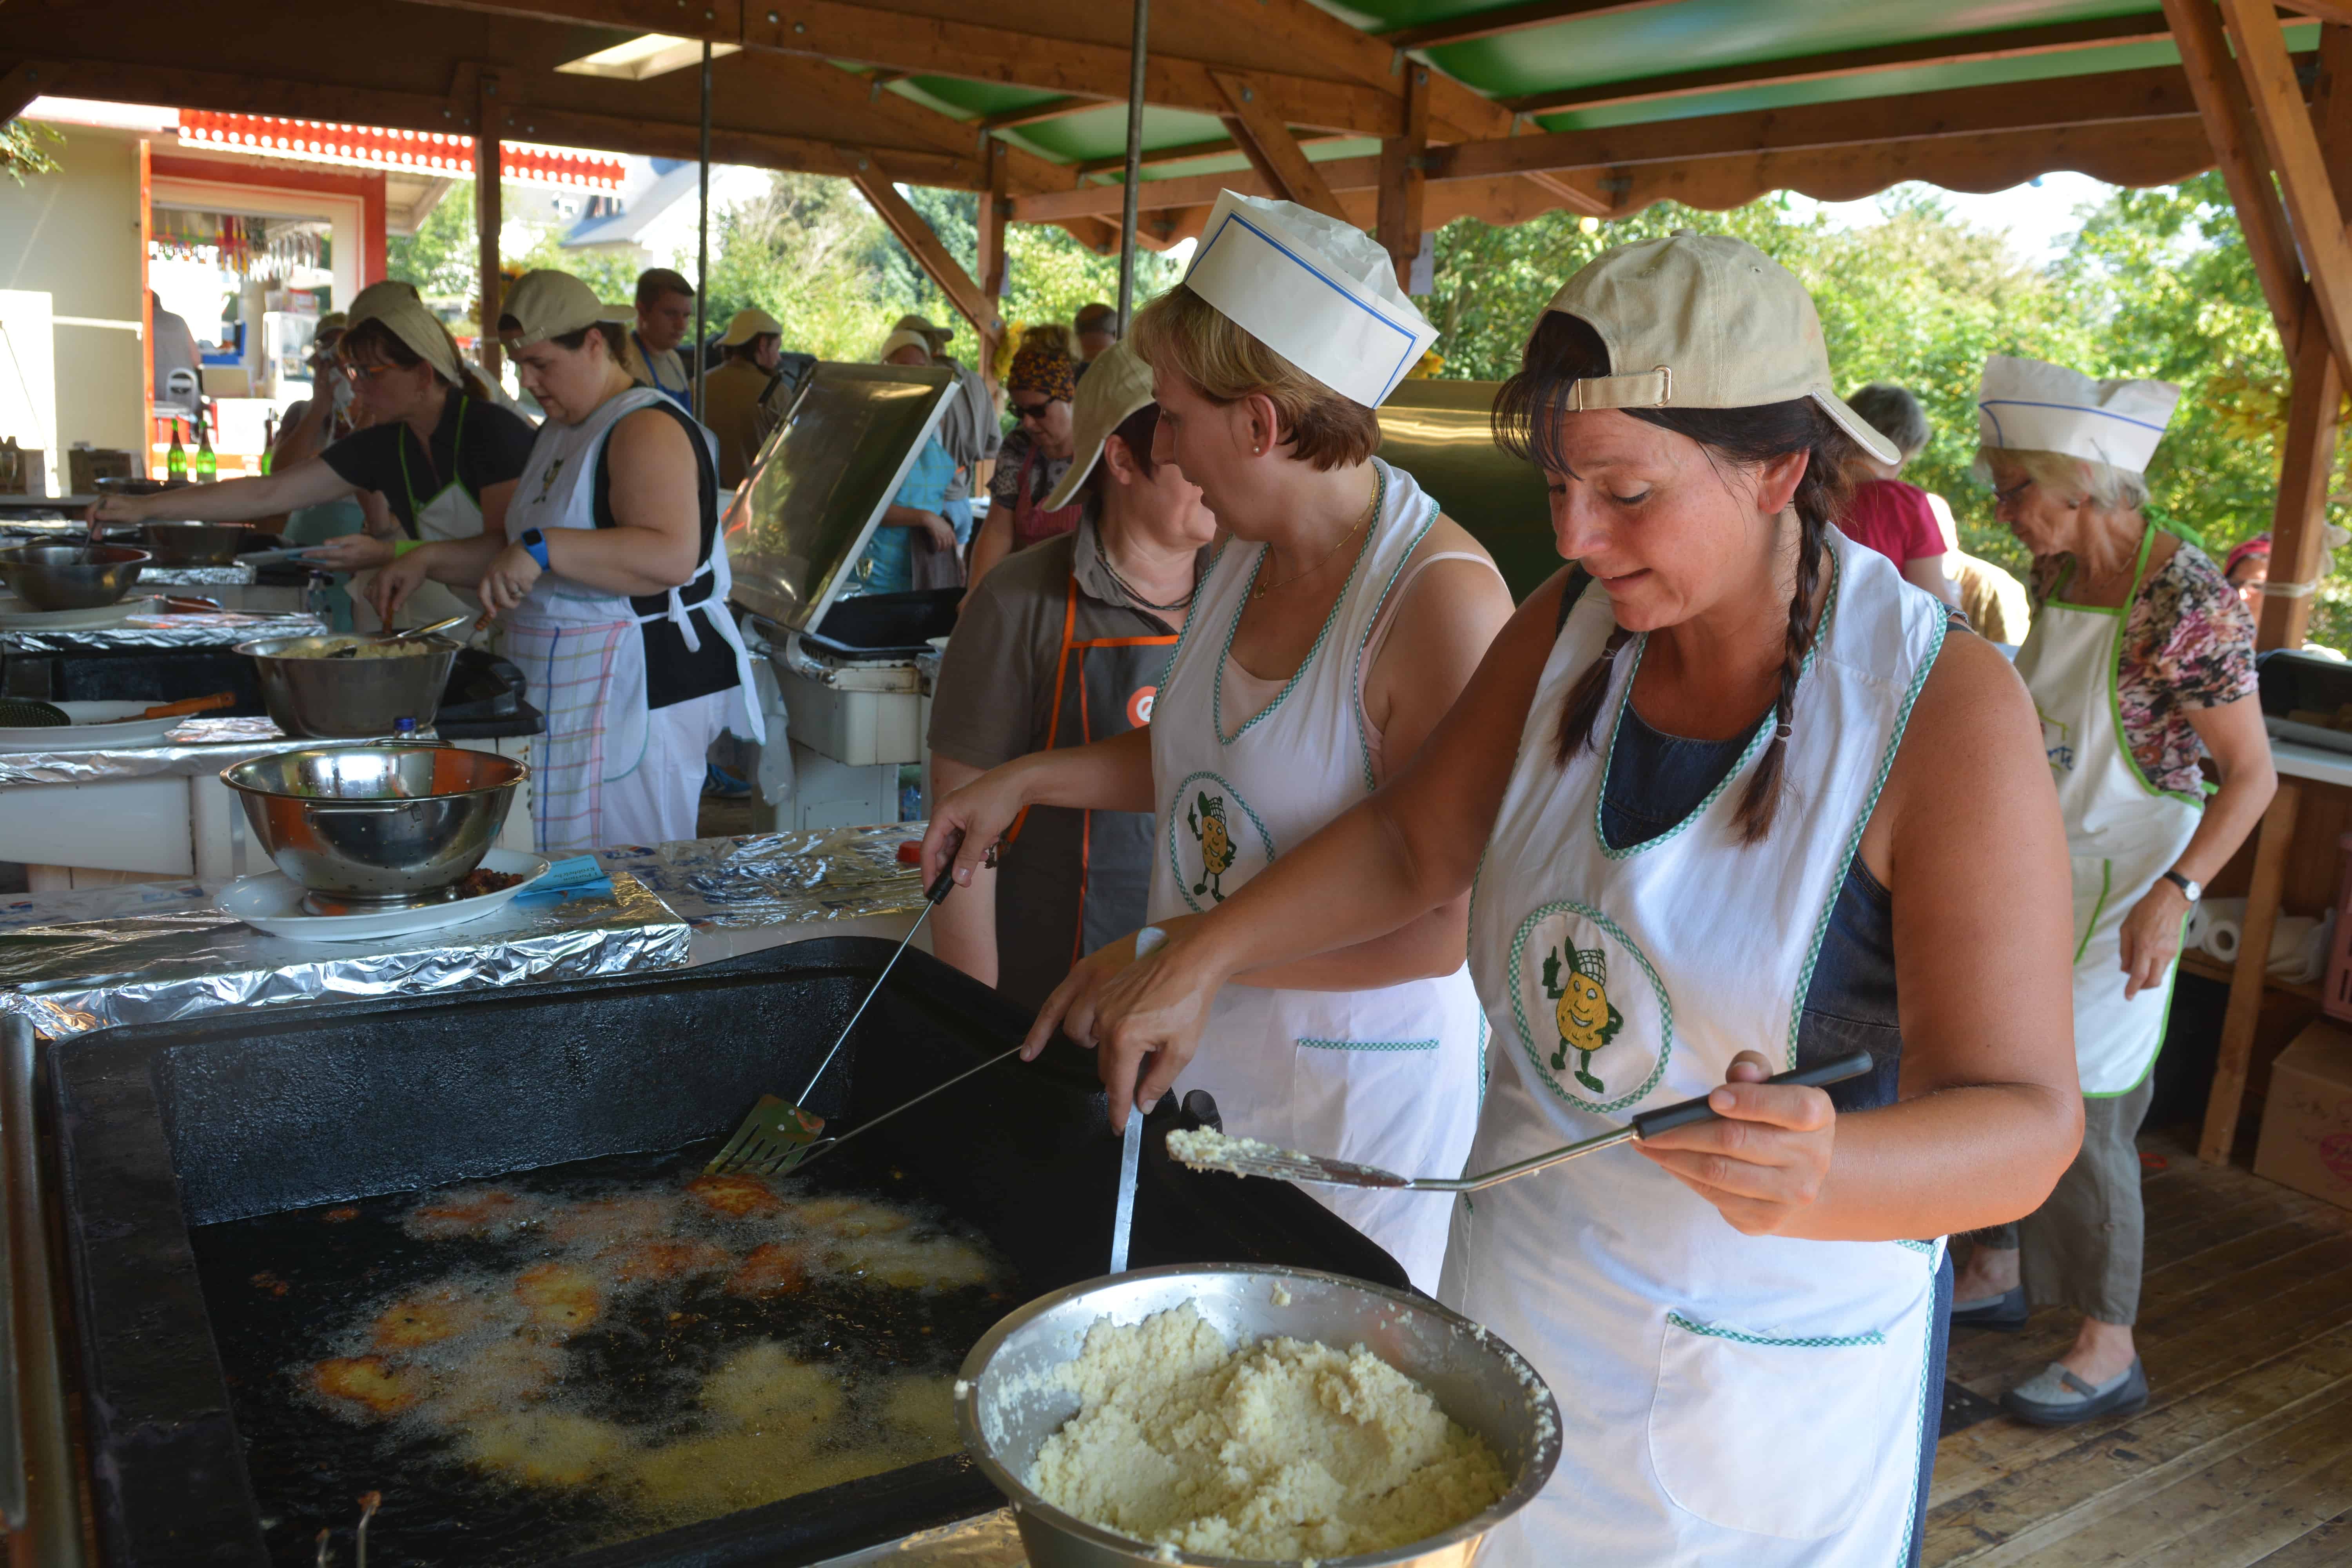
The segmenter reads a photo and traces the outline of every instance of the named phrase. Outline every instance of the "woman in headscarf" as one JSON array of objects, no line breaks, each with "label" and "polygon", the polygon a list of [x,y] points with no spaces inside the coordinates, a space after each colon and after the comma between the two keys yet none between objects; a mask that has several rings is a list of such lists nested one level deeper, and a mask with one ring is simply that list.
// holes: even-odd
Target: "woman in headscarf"
[{"label": "woman in headscarf", "polygon": [[[1175,463],[1228,538],[1192,598],[1146,726],[1092,744],[1038,752],[993,770],[939,804],[925,848],[934,872],[953,833],[963,833],[960,883],[1027,806],[1153,813],[1150,921],[1172,933],[1224,901],[1411,759],[1464,686],[1509,612],[1509,595],[1487,554],[1405,473],[1376,459],[1379,406],[1434,334],[1398,288],[1391,259],[1363,232],[1299,206],[1223,195],[1186,281],[1140,311],[1128,343],[1152,372],[1154,464]],[[1456,1171],[1467,1149],[1479,1086],[1480,1015],[1463,960],[1465,904],[1458,895],[1399,930],[1214,988],[1215,1045],[1194,1063],[1183,1087],[1213,1094],[1229,1132],[1400,1169]],[[1435,1287],[1450,1207],[1429,1194],[1314,1190],[1311,1194],[1387,1249],[1423,1289]],[[1137,950],[1125,935],[1097,948],[1078,972],[1116,972]]]},{"label": "woman in headscarf", "polygon": [[[1521,605],[1459,700],[1397,777],[1115,977],[1084,964],[1042,1012],[1031,1043],[1056,1026],[1096,1046],[1116,1119],[1139,1072],[1147,1106],[1223,1043],[1211,996],[1423,919],[1475,885],[1469,952],[1496,1045],[1470,1172],[1481,1173],[1622,1126],[1633,1114],[1701,1097],[1716,1116],[1480,1192],[1458,1204],[1441,1297],[1529,1357],[1559,1397],[1561,1458],[1543,1494],[1486,1541],[1481,1568],[1546,1568],[1561,1562],[1864,1568],[1916,1562],[1939,1412],[1946,1234],[2014,1217],[2040,1203],[2071,1155],[2081,1116],[2070,1049],[2064,851],[2031,703],[2004,658],[1836,526],[1853,453],[1895,451],[1834,395],[1815,309],[1797,279],[1744,241],[1683,232],[1606,251],[1559,290],[1497,400],[1497,437],[1546,473],[1564,570]],[[1784,1068],[1822,1067],[1861,1049],[1875,1070],[1829,1089],[1760,1081]]]},{"label": "woman in headscarf", "polygon": [[1033,339],[1020,348],[1004,380],[1010,408],[1020,423],[1001,451],[990,485],[992,507],[974,541],[969,581],[974,588],[1006,554],[1074,530],[1083,512],[1076,500],[1051,510],[1043,504],[1067,471],[1075,454],[1072,416],[1078,363],[1063,346]]},{"label": "woman in headscarf", "polygon": [[[2035,613],[2015,663],[2036,703],[2065,828],[2073,887],[2073,1014],[2085,1126],[2079,1152],[2046,1204],[2021,1223],[1980,1233],[1958,1287],[1955,1325],[2014,1329],[2032,1305],[2061,1305],[2084,1316],[2065,1354],[2003,1395],[2011,1413],[2041,1425],[2064,1425],[2138,1409],[2149,1394],[2132,1334],[2141,1285],[2143,1226],[2137,1133],[2150,1101],[2185,921],[2203,890],[2260,820],[2276,784],[2257,693],[2252,617],[2203,552],[2148,520],[2145,475],[2179,397],[2179,388],[2150,381],[2101,381],[2040,361],[1992,356],[1979,390],[1981,461],[1994,486],[2000,516],[2034,557]],[[2220,784],[2209,787],[2199,763],[2210,754]]]}]

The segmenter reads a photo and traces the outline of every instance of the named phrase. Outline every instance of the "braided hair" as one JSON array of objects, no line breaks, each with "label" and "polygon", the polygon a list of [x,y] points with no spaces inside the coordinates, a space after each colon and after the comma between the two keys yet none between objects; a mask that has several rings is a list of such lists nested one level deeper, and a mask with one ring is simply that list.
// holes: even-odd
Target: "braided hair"
[{"label": "braided hair", "polygon": [[[1797,689],[1818,631],[1812,607],[1829,555],[1828,532],[1843,512],[1850,495],[1849,466],[1858,448],[1811,398],[1737,409],[1625,408],[1628,416],[1697,441],[1716,467],[1752,468],[1801,452],[1810,458],[1791,500],[1801,529],[1794,590],[1788,607],[1783,655],[1773,708],[1774,732],[1737,807],[1735,822],[1742,844],[1758,844],[1770,833],[1780,798]],[[1524,353],[1522,368],[1499,389],[1493,416],[1494,437],[1504,450],[1551,472],[1569,468],[1559,443],[1577,379],[1611,374],[1609,353],[1594,327],[1581,319],[1553,311],[1542,317]],[[1572,685],[1562,705],[1555,758],[1563,768],[1579,752],[1591,750],[1614,659],[1633,635],[1613,627],[1600,656]]]}]

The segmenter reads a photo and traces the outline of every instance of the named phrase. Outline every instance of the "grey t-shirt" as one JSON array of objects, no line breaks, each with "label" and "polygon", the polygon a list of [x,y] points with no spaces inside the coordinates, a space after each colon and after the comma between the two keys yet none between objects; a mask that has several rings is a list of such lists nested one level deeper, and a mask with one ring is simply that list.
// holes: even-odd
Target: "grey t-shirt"
[{"label": "grey t-shirt", "polygon": [[941,419],[937,437],[957,465],[957,475],[951,479],[945,500],[950,502],[969,499],[971,493],[971,478],[976,465],[997,456],[1003,438],[994,406],[983,380],[972,370],[943,357],[937,362],[952,367],[959,394]]}]

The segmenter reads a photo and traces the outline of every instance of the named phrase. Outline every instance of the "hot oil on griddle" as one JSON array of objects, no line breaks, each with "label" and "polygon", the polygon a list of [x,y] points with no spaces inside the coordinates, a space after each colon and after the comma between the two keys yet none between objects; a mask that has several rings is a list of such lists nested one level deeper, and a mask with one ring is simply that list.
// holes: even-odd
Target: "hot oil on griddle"
[{"label": "hot oil on griddle", "polygon": [[[202,1227],[192,1237],[274,1563],[310,1564],[321,1527],[346,1539],[360,1493],[381,1489],[386,1499],[370,1535],[370,1563],[452,1568],[545,1562],[954,1451],[948,1385],[963,1353],[1020,1297],[1002,1260],[984,1257],[987,1283],[909,1288],[919,1276],[970,1277],[982,1244],[946,1224],[883,1156],[852,1147],[803,1175],[771,1184],[786,1211],[726,1217],[684,1193],[709,1152],[609,1157],[481,1182]],[[320,1391],[323,1366],[328,1387],[409,1404],[386,1418]],[[874,1231],[888,1215],[846,1206],[854,1198],[916,1215],[903,1229]],[[632,1197],[677,1205],[656,1233]]]}]

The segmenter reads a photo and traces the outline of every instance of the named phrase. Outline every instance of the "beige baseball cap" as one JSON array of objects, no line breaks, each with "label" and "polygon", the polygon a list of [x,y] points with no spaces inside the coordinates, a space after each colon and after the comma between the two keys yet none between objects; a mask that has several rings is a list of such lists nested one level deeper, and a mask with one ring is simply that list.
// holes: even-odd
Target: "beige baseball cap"
[{"label": "beige baseball cap", "polygon": [[895,323],[894,331],[918,331],[929,341],[929,350],[935,356],[954,335],[953,328],[936,325],[927,318],[918,313],[909,313],[903,316]]},{"label": "beige baseball cap", "polygon": [[729,347],[740,346],[764,335],[782,335],[783,329],[776,319],[756,307],[747,307],[733,316],[720,346]]},{"label": "beige baseball cap", "polygon": [[386,279],[362,289],[353,299],[340,326],[346,330],[377,321],[453,386],[464,384],[454,342],[442,324],[423,303],[411,285]]},{"label": "beige baseball cap", "polygon": [[1098,461],[1107,439],[1127,418],[1152,402],[1152,372],[1122,340],[1091,361],[1076,387],[1072,410],[1074,460],[1042,506],[1044,510],[1054,510],[1068,505]]},{"label": "beige baseball cap", "polygon": [[521,276],[499,303],[501,321],[511,317],[519,325],[518,330],[500,331],[501,342],[509,349],[528,347],[587,328],[608,319],[608,309],[586,283],[568,273],[552,269],[535,269]]},{"label": "beige baseball cap", "polygon": [[904,348],[912,347],[921,349],[928,357],[936,353],[936,347],[922,331],[913,329],[901,329],[893,331],[885,342],[877,354],[877,362],[887,362],[891,355]]},{"label": "beige baseball cap", "polygon": [[1868,453],[1886,462],[1900,461],[1900,451],[1835,395],[1819,315],[1808,291],[1794,276],[1755,247],[1737,238],[1678,228],[1669,237],[1613,247],[1577,272],[1552,299],[1547,310],[1577,317],[1593,327],[1608,352],[1614,374],[1578,379],[1560,406],[1566,410],[1652,407],[1740,409],[1810,397]]}]

